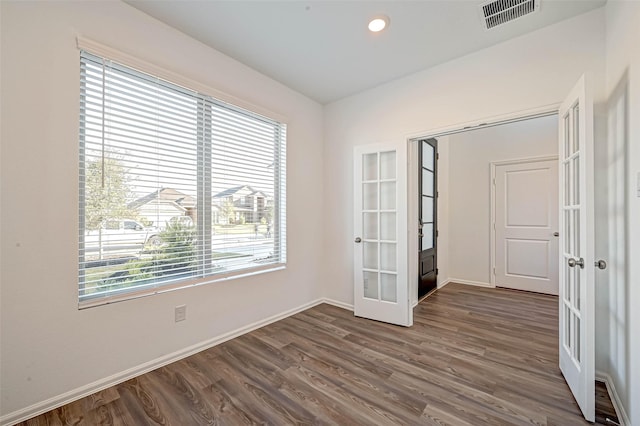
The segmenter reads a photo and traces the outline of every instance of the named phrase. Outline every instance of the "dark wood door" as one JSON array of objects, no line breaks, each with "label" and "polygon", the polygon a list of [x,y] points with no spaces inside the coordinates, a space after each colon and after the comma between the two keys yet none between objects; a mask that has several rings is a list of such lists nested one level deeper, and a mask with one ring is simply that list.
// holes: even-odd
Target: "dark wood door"
[{"label": "dark wood door", "polygon": [[437,139],[430,138],[419,142],[419,205],[419,274],[418,297],[422,297],[437,287],[437,200],[438,196],[437,189]]}]

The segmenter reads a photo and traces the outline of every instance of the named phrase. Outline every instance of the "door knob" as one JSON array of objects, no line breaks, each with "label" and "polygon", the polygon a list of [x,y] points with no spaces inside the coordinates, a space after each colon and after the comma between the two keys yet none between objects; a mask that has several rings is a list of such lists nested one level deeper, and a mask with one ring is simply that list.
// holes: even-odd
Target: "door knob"
[{"label": "door knob", "polygon": [[559,237],[560,233],[559,235],[559,232],[554,232],[553,235],[555,237]]},{"label": "door knob", "polygon": [[360,237],[356,237],[355,239],[355,243],[360,243],[362,241]]},{"label": "door knob", "polygon": [[595,266],[602,270],[606,269],[607,265],[606,261],[604,260],[599,260],[595,262]]},{"label": "door knob", "polygon": [[573,258],[569,258],[568,261],[568,266],[571,267],[575,267],[577,264],[580,268],[584,268],[584,260],[585,259],[581,258],[577,260]]}]

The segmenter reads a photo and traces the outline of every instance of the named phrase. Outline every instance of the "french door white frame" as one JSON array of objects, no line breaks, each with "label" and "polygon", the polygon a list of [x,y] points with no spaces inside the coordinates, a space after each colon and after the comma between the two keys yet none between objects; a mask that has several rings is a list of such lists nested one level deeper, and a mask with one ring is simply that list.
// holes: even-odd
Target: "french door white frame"
[{"label": "french door white frame", "polygon": [[409,295],[407,243],[407,177],[406,173],[407,147],[403,141],[354,146],[354,315],[403,326],[413,326],[413,313]]},{"label": "french door white frame", "polygon": [[593,102],[587,77],[583,75],[559,109],[559,131],[560,179],[559,204],[562,212],[560,219],[560,238],[559,331],[560,368],[586,420],[593,422],[595,418],[595,339],[594,302],[595,282],[594,217],[594,177],[593,140],[594,135],[593,120]]}]

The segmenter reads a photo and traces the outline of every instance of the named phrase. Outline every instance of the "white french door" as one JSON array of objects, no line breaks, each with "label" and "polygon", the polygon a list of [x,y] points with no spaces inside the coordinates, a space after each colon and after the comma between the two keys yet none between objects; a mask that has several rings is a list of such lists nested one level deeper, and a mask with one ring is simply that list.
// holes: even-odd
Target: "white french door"
[{"label": "white french door", "polygon": [[593,105],[583,76],[560,107],[559,112],[560,200],[561,211],[560,224],[560,264],[559,331],[560,368],[586,420],[593,422],[595,418],[594,313],[594,259],[593,140]]},{"label": "white french door", "polygon": [[407,150],[406,144],[378,144],[354,147],[354,310],[354,315],[404,326],[411,326],[413,322],[413,314],[409,299],[407,243]]}]

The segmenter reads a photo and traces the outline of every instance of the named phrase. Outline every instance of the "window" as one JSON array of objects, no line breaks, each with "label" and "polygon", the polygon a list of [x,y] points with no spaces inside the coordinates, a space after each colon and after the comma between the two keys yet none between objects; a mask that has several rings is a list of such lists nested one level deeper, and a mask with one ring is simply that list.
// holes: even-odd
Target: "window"
[{"label": "window", "polygon": [[[79,194],[79,298],[83,307],[160,291],[283,266],[286,261],[285,163],[286,126],[281,123],[81,50],[81,76]],[[266,202],[254,206],[241,202],[259,195]]]}]

